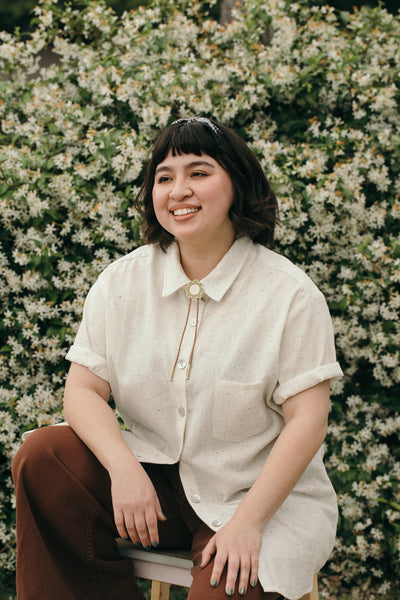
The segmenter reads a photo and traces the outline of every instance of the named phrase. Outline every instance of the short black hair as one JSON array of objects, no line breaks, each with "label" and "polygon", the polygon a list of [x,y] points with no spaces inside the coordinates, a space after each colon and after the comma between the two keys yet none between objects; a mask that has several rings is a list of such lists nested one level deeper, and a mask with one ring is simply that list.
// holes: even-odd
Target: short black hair
[{"label": "short black hair", "polygon": [[229,216],[237,235],[248,235],[253,241],[269,247],[273,245],[275,225],[278,219],[278,207],[275,194],[265,175],[257,158],[240,136],[227,127],[213,120],[201,119],[182,119],[173,123],[161,132],[153,144],[143,184],[137,196],[135,204],[143,219],[143,235],[146,243],[158,243],[165,251],[175,238],[161,226],[156,217],[153,205],[152,192],[155,179],[155,172],[158,165],[163,162],[171,150],[173,156],[185,154],[208,155],[218,162],[229,175],[233,185],[234,197]]}]

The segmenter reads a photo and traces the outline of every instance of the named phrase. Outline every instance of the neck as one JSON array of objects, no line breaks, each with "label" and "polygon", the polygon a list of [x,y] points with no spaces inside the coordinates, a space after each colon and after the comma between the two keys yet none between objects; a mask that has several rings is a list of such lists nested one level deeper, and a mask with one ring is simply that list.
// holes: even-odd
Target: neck
[{"label": "neck", "polygon": [[198,247],[186,243],[178,242],[182,267],[184,271],[190,280],[196,279],[200,280],[206,277],[217,265],[232,245],[235,238],[233,237],[228,243],[222,244],[217,249],[215,246],[211,248],[206,246]]}]

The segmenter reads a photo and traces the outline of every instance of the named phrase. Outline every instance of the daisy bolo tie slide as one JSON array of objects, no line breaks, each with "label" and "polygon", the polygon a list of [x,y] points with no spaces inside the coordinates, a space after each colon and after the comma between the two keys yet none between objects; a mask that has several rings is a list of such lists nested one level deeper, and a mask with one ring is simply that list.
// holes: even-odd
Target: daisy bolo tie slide
[{"label": "daisy bolo tie slide", "polygon": [[175,361],[168,381],[172,381],[178,361],[184,337],[189,319],[190,312],[192,301],[196,299],[196,318],[194,338],[190,355],[186,375],[186,379],[189,379],[195,346],[197,338],[199,311],[199,306],[200,300],[203,296],[204,292],[204,288],[202,283],[196,279],[189,282],[185,287],[185,293],[189,300],[189,304],[185,324],[181,337]]}]

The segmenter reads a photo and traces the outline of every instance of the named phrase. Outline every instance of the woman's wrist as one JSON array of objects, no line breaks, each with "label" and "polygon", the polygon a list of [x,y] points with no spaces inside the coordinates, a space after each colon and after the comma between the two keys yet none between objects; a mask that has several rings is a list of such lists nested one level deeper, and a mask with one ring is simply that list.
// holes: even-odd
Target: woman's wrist
[{"label": "woman's wrist", "polygon": [[240,505],[232,518],[235,521],[245,528],[250,528],[257,529],[261,534],[265,526],[268,521],[268,519],[263,518],[259,515],[253,510],[247,510],[244,506]]},{"label": "woman's wrist", "polygon": [[127,469],[133,472],[142,468],[139,462],[136,458],[134,454],[121,437],[121,442],[114,446],[112,451],[106,452],[106,464],[104,464],[111,478],[126,473]]}]

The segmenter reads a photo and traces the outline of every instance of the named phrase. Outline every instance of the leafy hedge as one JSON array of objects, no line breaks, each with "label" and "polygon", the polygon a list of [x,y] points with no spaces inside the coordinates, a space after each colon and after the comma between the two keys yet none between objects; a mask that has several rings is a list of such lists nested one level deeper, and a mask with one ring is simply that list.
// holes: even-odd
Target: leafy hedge
[{"label": "leafy hedge", "polygon": [[[155,0],[151,8],[141,8],[118,17],[101,2],[86,1],[65,10],[52,0],[42,0],[36,11],[35,26],[28,39],[0,33],[0,221],[0,379],[0,446],[5,459],[0,465],[0,564],[3,580],[12,575],[15,563],[13,493],[9,467],[24,430],[62,420],[61,398],[67,364],[64,357],[79,324],[84,297],[98,274],[108,263],[141,243],[137,216],[132,204],[149,147],[157,132],[175,118],[193,115],[211,115],[237,130],[257,153],[280,198],[281,220],[276,249],[304,268],[326,295],[334,319],[339,359],[347,376],[333,388],[331,422],[327,444],[327,466],[339,496],[340,518],[336,549],[321,576],[321,598],[383,599],[398,598],[400,539],[400,418],[399,411],[400,201],[400,19],[378,8],[341,12],[304,1],[292,3],[281,0],[248,0],[231,25],[221,26],[206,14],[213,2]],[[51,66],[40,66],[45,49],[53,51]]]}]

